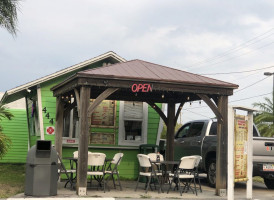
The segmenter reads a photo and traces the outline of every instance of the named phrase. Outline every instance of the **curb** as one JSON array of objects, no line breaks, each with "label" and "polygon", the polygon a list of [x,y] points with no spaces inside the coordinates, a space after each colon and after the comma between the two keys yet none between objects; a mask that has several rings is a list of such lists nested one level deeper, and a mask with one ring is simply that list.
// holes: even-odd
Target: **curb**
[{"label": "curb", "polygon": [[7,198],[7,200],[23,200],[28,199],[35,200],[39,200],[43,199],[44,200],[65,200],[69,199],[80,200],[86,199],[84,200],[115,200],[115,198],[97,198],[81,197],[83,198],[78,197],[74,198],[76,197],[66,198],[36,198],[29,197],[25,198]]}]

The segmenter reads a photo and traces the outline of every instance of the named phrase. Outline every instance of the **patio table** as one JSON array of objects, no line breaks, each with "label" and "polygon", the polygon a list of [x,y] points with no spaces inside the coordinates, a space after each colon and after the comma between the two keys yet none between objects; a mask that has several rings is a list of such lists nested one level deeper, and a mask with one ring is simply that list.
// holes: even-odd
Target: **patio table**
[{"label": "patio table", "polygon": [[156,166],[160,165],[161,166],[159,169],[160,171],[160,168],[162,169],[162,173],[164,182],[165,184],[168,180],[168,183],[170,183],[169,180],[169,173],[170,173],[168,169],[169,169],[169,166],[172,166],[170,171],[173,173],[177,168],[180,163],[180,161],[151,161],[151,163],[156,165]]}]

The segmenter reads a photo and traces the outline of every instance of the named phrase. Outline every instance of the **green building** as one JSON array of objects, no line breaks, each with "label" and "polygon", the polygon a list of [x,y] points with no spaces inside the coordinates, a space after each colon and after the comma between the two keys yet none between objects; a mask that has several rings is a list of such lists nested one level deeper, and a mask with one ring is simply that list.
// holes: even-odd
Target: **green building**
[{"label": "green building", "polygon": [[[50,89],[77,72],[94,68],[127,61],[113,52],[108,52],[104,54],[64,69],[36,80],[6,91],[0,102],[6,104],[15,117],[10,121],[4,119],[1,123],[4,129],[4,133],[12,139],[12,145],[9,151],[0,162],[5,163],[25,163],[28,149],[35,144],[37,140],[51,140],[54,145],[55,135],[56,99]],[[119,166],[121,178],[133,178],[137,177],[138,169],[138,163],[136,155],[139,153],[139,145],[144,144],[158,144],[163,125],[162,121],[156,111],[147,104],[142,102],[104,100],[96,109],[92,114],[90,123],[89,136],[89,151],[94,152],[102,152],[106,154],[108,158],[112,158],[116,152],[123,152],[124,156],[120,166]],[[78,151],[78,118],[76,109],[72,109],[68,115],[65,115],[63,137],[63,157],[71,157],[74,151]],[[76,98],[72,95],[62,97],[72,104]],[[20,106],[15,107],[15,102],[20,102]],[[157,105],[161,108],[161,103]],[[92,103],[93,99],[89,101]]]}]

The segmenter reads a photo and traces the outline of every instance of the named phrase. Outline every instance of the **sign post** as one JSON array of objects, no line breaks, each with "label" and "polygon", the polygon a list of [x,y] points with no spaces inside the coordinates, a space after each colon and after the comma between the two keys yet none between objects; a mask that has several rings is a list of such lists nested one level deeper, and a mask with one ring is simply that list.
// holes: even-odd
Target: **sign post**
[{"label": "sign post", "polygon": [[[243,181],[247,181],[246,188],[247,186],[246,193],[246,199],[252,199],[252,180],[253,164],[252,160],[253,154],[253,113],[254,109],[238,106],[229,106],[228,111],[228,186],[227,184],[228,198],[230,200],[234,200],[234,183],[236,182]],[[236,110],[245,111],[247,112],[247,115],[236,115]]]}]

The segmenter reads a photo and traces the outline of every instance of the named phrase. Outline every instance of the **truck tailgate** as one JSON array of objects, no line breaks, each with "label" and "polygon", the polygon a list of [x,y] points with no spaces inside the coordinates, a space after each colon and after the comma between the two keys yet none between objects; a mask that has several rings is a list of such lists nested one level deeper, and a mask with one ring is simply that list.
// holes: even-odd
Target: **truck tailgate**
[{"label": "truck tailgate", "polygon": [[256,162],[269,162],[274,163],[274,138],[264,137],[253,137],[253,161]]}]

